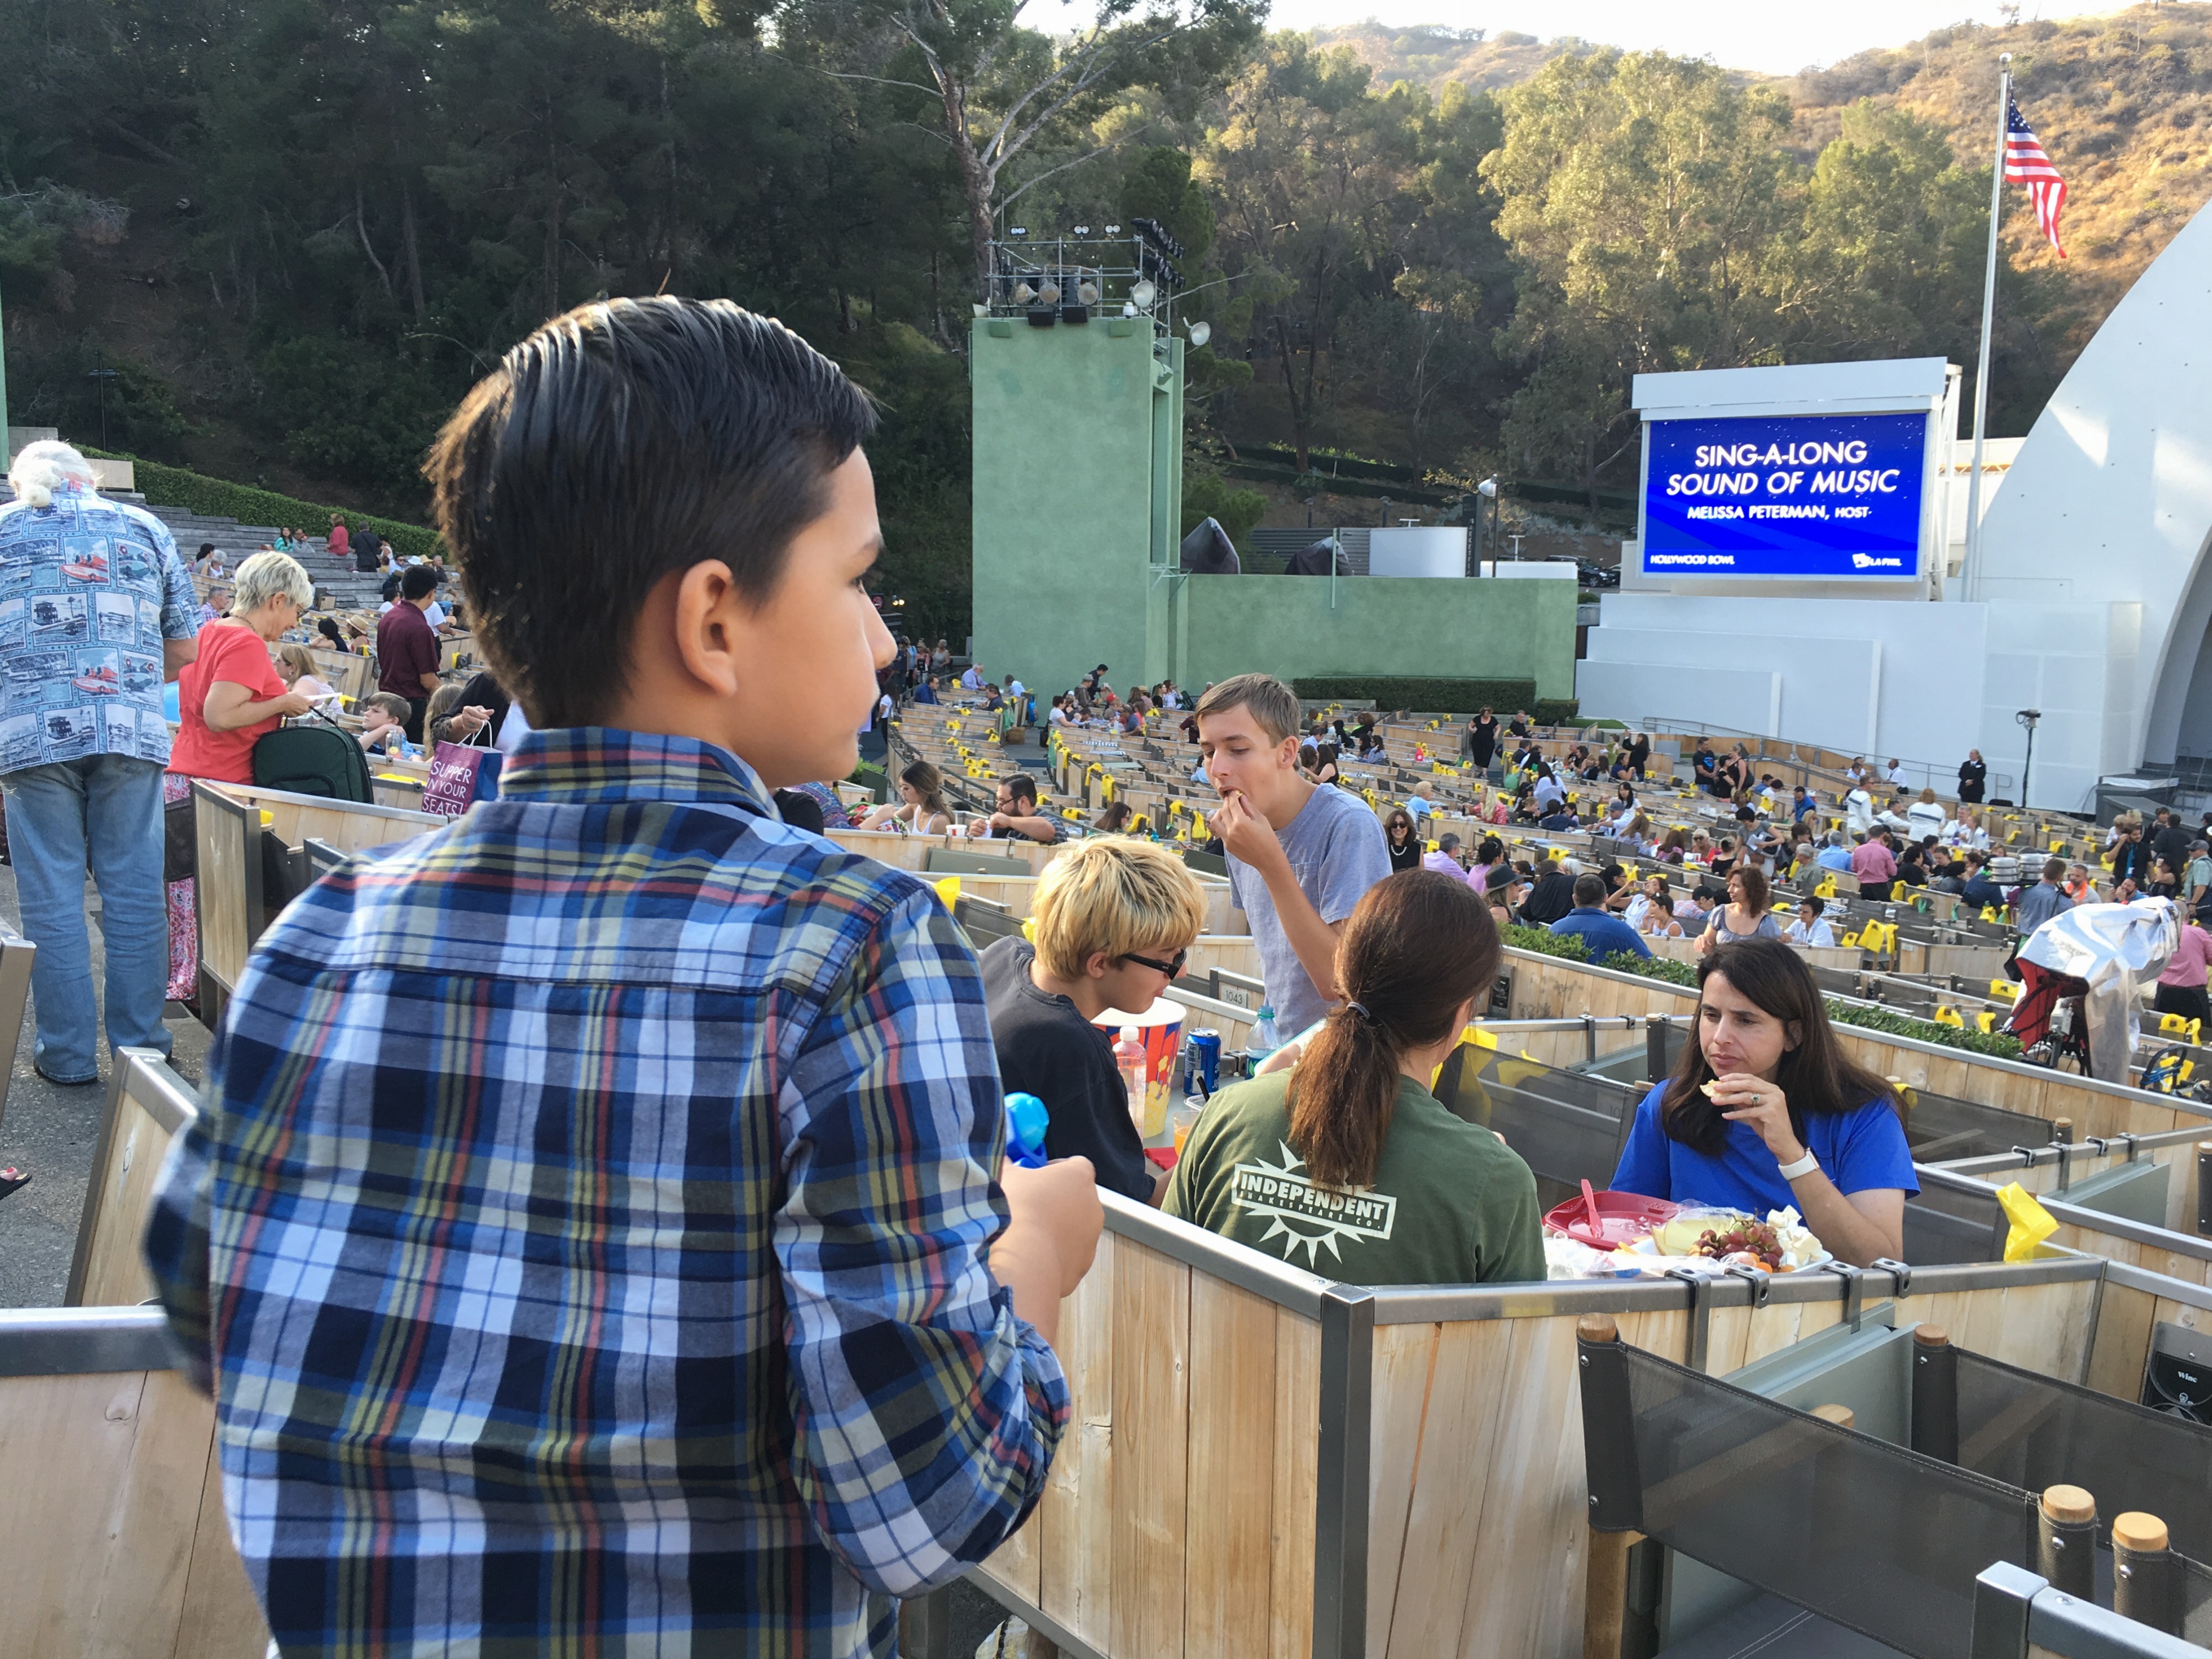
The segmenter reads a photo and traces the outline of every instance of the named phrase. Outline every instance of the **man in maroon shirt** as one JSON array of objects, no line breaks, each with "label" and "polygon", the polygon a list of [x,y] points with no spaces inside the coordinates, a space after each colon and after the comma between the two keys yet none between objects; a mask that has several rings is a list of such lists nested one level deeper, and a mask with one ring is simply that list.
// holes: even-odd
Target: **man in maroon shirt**
[{"label": "man in maroon shirt", "polygon": [[437,580],[428,566],[410,566],[402,577],[400,599],[379,619],[376,651],[380,669],[379,689],[405,699],[410,708],[405,734],[410,742],[423,742],[423,722],[429,695],[439,686],[440,646],[424,612],[433,599]]}]

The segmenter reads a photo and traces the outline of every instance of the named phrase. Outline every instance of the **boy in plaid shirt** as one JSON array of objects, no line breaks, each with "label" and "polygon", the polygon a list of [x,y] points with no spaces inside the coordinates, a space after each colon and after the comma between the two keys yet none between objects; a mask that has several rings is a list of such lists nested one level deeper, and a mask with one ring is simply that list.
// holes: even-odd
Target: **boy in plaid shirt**
[{"label": "boy in plaid shirt", "polygon": [[988,1556],[1037,1501],[1068,1404],[1050,1342],[1059,1302],[1087,1269],[1101,1217],[1087,1161],[1000,1172],[1004,1110],[975,959],[927,886],[778,819],[774,789],[847,773],[891,643],[864,587],[880,542],[864,442],[874,422],[865,396],[796,336],[728,302],[655,299],[587,305],[524,340],[455,413],[428,466],[489,664],[533,728],[506,764],[501,793],[441,833],[349,862],[301,898],[262,938],[228,1012],[204,1108],[166,1168],[146,1252],[188,1362],[216,1396],[225,1504],[284,1656],[890,1655],[893,1607]]}]

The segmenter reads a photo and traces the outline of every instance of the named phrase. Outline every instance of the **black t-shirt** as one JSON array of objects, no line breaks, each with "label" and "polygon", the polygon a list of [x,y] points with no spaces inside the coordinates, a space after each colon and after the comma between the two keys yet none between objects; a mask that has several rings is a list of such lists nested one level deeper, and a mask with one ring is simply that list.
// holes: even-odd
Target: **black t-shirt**
[{"label": "black t-shirt", "polygon": [[1080,1155],[1091,1159],[1100,1187],[1149,1202],[1155,1187],[1155,1166],[1146,1158],[1113,1056],[1111,1037],[1088,1022],[1067,998],[1042,991],[1030,977],[1035,947],[1018,937],[997,939],[981,954],[988,1018],[1004,1089],[1033,1094],[1044,1103],[1048,1116],[1045,1150],[1054,1158]]},{"label": "black t-shirt", "polygon": [[2156,856],[2165,860],[2177,878],[2185,873],[2193,836],[2177,822],[2158,830],[2153,838],[2153,848]]},{"label": "black t-shirt", "polygon": [[1420,868],[1423,857],[1423,843],[1417,836],[1409,836],[1403,848],[1390,844],[1389,850],[1393,872]]},{"label": "black t-shirt", "polygon": [[1573,892],[1576,877],[1562,870],[1554,870],[1540,878],[1531,888],[1522,906],[1522,919],[1524,923],[1547,925],[1568,915],[1574,908]]}]

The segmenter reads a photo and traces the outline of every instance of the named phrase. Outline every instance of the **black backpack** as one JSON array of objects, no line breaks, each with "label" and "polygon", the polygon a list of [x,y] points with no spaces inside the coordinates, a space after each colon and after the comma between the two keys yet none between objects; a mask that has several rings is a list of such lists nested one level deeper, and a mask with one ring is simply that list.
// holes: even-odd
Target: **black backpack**
[{"label": "black backpack", "polygon": [[283,726],[262,735],[252,750],[255,787],[362,804],[373,804],[374,793],[366,757],[358,742],[343,730],[332,725]]}]

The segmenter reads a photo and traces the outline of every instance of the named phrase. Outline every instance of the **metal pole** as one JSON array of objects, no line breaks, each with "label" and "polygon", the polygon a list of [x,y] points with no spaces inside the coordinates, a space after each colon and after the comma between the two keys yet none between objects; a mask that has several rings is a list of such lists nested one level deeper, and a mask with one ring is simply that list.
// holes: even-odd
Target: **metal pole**
[{"label": "metal pole", "polygon": [[2007,131],[2008,123],[2011,53],[2002,54],[1997,113],[1998,133],[1994,162],[1984,300],[1974,398],[1973,437],[1967,503],[1966,541],[1961,585],[1965,599],[1975,599],[1980,575],[1980,502],[2000,228]]}]

